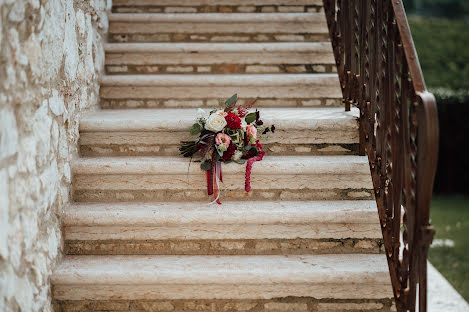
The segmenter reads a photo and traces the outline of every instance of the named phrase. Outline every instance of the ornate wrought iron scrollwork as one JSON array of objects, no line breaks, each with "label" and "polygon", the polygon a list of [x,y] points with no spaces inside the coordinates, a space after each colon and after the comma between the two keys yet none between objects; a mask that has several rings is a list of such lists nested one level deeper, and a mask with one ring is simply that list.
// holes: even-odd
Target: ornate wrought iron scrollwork
[{"label": "ornate wrought iron scrollwork", "polygon": [[368,156],[394,295],[398,311],[415,311],[417,298],[419,311],[426,311],[426,263],[428,251],[434,232],[429,222],[430,203],[436,167],[438,143],[438,124],[435,98],[426,88],[401,0],[323,0],[331,40],[341,85],[345,109],[349,111],[351,104],[360,108],[360,153]]}]

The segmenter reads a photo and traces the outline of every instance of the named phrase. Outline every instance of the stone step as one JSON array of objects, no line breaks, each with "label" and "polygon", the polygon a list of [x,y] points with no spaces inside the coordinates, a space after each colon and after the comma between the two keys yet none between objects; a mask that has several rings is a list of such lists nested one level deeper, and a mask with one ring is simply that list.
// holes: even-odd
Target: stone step
[{"label": "stone step", "polygon": [[336,72],[334,57],[330,42],[295,42],[293,43],[163,43],[110,43],[105,45],[106,57],[106,69],[108,74],[115,74],[196,73],[200,74],[215,73],[221,74],[236,73],[327,73]]},{"label": "stone step", "polygon": [[342,95],[337,74],[254,74],[204,75],[175,74],[171,75],[107,75],[102,78],[100,92],[102,108],[141,108],[170,107],[174,108],[195,107],[207,107],[211,108],[218,105],[219,99],[224,99],[235,93],[242,99],[249,101],[258,97],[257,107],[336,106],[342,106],[341,101]]},{"label": "stone step", "polygon": [[229,14],[217,13],[206,13],[190,14],[178,13],[174,14],[168,13],[114,13],[109,15],[109,32],[108,37],[111,42],[260,42],[285,41],[289,42],[308,41],[329,41],[329,33],[324,12],[316,13],[236,13]]},{"label": "stone step", "polygon": [[189,202],[165,203],[97,203],[73,204],[65,210],[63,230],[67,254],[235,254],[275,254],[336,253],[376,253],[380,251],[379,245],[382,236],[374,200],[344,201],[288,201],[278,202],[262,201],[248,206],[243,202],[227,202],[221,206]]},{"label": "stone step", "polygon": [[[136,109],[132,110],[108,110],[94,111],[84,115],[80,122],[80,136],[79,143],[81,156],[175,156],[180,154],[178,148],[181,141],[194,140],[189,133],[189,129],[199,114],[195,109]],[[273,124],[276,128],[275,133],[269,133],[260,137],[265,150],[271,155],[344,155],[357,153],[359,144],[357,119],[359,112],[357,108],[345,113],[344,108],[298,108],[294,109],[278,108],[263,108],[261,112],[261,117],[265,125],[269,126]]]},{"label": "stone step", "polygon": [[[299,200],[372,199],[372,185],[367,157],[357,156],[267,156],[263,161],[254,164],[251,178],[252,190],[248,193],[244,192],[245,172],[245,165],[231,163],[223,165],[223,176],[224,182],[222,195],[223,201],[238,200]],[[205,173],[200,169],[198,162],[190,163],[188,158],[176,157],[97,157],[95,158],[78,158],[72,165],[73,176],[74,199],[79,202],[149,201],[208,201]]]},{"label": "stone step", "polygon": [[157,1],[151,0],[113,0],[113,12],[122,13],[157,13],[161,12],[170,13],[206,13],[211,12],[230,13],[234,12],[245,13],[264,12],[262,13],[285,12],[318,12],[322,10],[323,0],[260,0],[262,1],[242,0],[174,0]]},{"label": "stone step", "polygon": [[157,255],[147,256],[138,255],[128,256],[67,256],[55,269],[52,275],[53,295],[56,300],[140,300],[171,299],[175,300],[194,299],[266,299],[292,297],[312,297],[316,299],[384,299],[393,297],[385,254],[342,254],[340,255],[298,255],[280,256],[274,255],[252,256],[161,256]]}]

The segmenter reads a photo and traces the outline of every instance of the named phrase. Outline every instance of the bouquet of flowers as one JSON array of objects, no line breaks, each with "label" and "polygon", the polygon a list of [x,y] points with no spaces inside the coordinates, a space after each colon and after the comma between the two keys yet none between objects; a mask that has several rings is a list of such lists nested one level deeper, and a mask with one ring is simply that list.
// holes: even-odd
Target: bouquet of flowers
[{"label": "bouquet of flowers", "polygon": [[242,164],[246,163],[245,184],[245,191],[249,192],[251,188],[250,183],[250,178],[252,166],[255,161],[261,161],[265,154],[259,141],[258,136],[262,131],[263,135],[269,131],[275,132],[275,127],[266,128],[261,120],[259,111],[252,112],[248,111],[255,105],[256,100],[249,104],[245,105],[237,105],[237,94],[235,94],[224,102],[224,107],[212,110],[207,117],[199,117],[190,129],[190,134],[198,138],[192,141],[182,141],[179,149],[181,154],[185,157],[189,157],[200,156],[201,169],[206,171],[208,195],[213,195],[215,198],[214,202],[221,204],[219,200],[220,192],[220,183],[222,181],[221,162],[227,163],[232,162]]}]

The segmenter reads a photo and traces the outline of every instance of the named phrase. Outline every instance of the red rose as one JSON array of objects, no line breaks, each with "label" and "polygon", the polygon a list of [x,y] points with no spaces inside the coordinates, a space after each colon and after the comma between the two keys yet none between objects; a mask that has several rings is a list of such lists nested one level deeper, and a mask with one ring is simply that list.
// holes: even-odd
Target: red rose
[{"label": "red rose", "polygon": [[231,158],[234,154],[236,150],[236,145],[232,143],[231,142],[227,150],[223,153],[222,160],[223,161],[227,161],[231,159]]},{"label": "red rose", "polygon": [[227,127],[234,130],[241,129],[241,120],[236,114],[232,113],[228,113],[225,118],[225,119],[227,122]]}]

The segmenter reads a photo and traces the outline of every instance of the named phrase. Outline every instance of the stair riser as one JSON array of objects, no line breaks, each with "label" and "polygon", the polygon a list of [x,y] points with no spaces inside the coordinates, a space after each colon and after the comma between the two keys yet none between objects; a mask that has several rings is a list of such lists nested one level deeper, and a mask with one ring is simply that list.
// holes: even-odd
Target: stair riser
[{"label": "stair riser", "polygon": [[[156,132],[80,132],[80,151],[82,156],[175,156],[179,155],[179,141],[195,139],[186,132],[169,132],[160,131]],[[263,137],[262,141],[264,149],[270,156],[277,155],[350,155],[357,154],[358,148],[358,134],[356,131],[308,130],[299,131],[291,130],[287,131],[277,130],[274,135]],[[283,144],[286,142],[290,144]]]},{"label": "stair riser", "polygon": [[359,238],[381,238],[381,232],[378,223],[367,224],[330,224],[325,224],[290,224],[264,225],[254,224],[232,225],[228,224],[218,225],[209,224],[169,226],[94,226],[69,226],[65,228],[65,238],[68,240],[94,240],[98,239],[103,240],[154,240],[173,239],[177,240],[190,239],[240,239],[259,238],[278,239],[282,238],[289,239],[299,238],[321,239],[334,238],[332,239]]},{"label": "stair riser", "polygon": [[[191,189],[181,190],[130,190],[124,186],[122,189],[113,190],[87,189],[89,190],[75,189],[74,194],[74,200],[78,202],[124,202],[141,201],[139,202],[164,201],[173,202],[182,201],[211,202],[214,198],[207,195],[207,191],[199,189],[195,190]],[[331,189],[313,189],[291,190],[280,189],[260,190],[254,187],[248,194],[243,190],[223,190],[221,196],[223,201],[238,200],[244,201],[263,200],[355,200],[359,199],[368,200],[373,199],[373,193],[372,188],[358,189],[354,187],[347,189],[329,188]],[[159,178],[155,178],[152,182],[145,179],[146,183],[157,183]],[[138,182],[140,179],[133,177],[133,179],[130,183]],[[205,181],[200,181],[200,186],[205,186]],[[244,186],[244,181],[239,181],[239,186]],[[101,181],[96,182],[101,184]]]},{"label": "stair riser", "polygon": [[[207,72],[207,66],[216,66],[212,69],[222,72],[232,73],[234,66],[242,67],[254,64],[261,65],[298,65],[305,64],[326,66],[335,64],[330,42],[318,42],[316,43],[275,43],[251,43],[247,44],[239,43],[204,43],[200,44],[192,43],[175,43],[171,45],[154,43],[114,43],[105,45],[106,65],[119,65],[138,66],[138,70],[143,71],[144,66],[152,66],[185,65],[200,66],[196,72]],[[290,72],[301,68],[292,67],[283,71]],[[173,72],[174,68],[168,68],[167,72]],[[316,68],[315,71],[321,72],[321,68]],[[223,68],[216,67],[224,64]],[[248,71],[256,68],[249,67]]]},{"label": "stair riser", "polygon": [[[179,73],[202,74],[245,74],[260,73],[277,74],[294,73],[332,73],[336,72],[336,67],[332,64],[321,63],[317,60],[310,63],[304,61],[298,62],[293,61],[290,63],[284,62],[275,64],[263,65],[242,65],[235,63],[224,63],[220,65],[212,65],[209,60],[199,64],[185,61],[183,66],[176,60],[171,64],[162,64],[161,61],[165,56],[161,56],[160,61],[156,60],[153,62],[149,59],[146,65],[138,65],[127,63],[127,56],[124,58],[121,57],[121,61],[115,61],[113,65],[106,65],[106,70],[107,74],[171,74]],[[116,57],[120,57],[118,54]]]},{"label": "stair riser", "polygon": [[109,311],[136,312],[165,311],[163,312],[198,311],[205,311],[222,312],[233,311],[258,312],[262,311],[275,312],[303,312],[308,311],[327,312],[336,311],[334,312],[356,311],[379,312],[391,311],[392,300],[388,299],[374,300],[336,300],[326,299],[320,300],[309,297],[291,297],[287,298],[265,299],[251,300],[142,300],[137,300],[75,301],[54,301],[54,310],[58,312],[72,311],[77,312]]},{"label": "stair riser", "polygon": [[[117,99],[101,98],[100,104],[102,109],[117,109],[150,108],[210,108],[218,107],[219,99],[226,98],[226,94],[233,94],[228,92],[230,92],[237,89],[233,88],[233,90],[227,90],[228,93],[220,92],[220,94],[225,94],[216,98],[202,98],[194,100],[190,99],[171,98],[155,99],[151,98],[145,99],[136,98],[128,99]],[[260,108],[273,107],[271,108],[279,107],[344,107],[341,98],[337,97],[334,98],[328,97],[319,98],[315,97],[313,98],[259,98],[255,106]],[[247,98],[244,102],[252,102],[255,98]],[[212,89],[207,89],[206,93],[214,90]],[[184,94],[180,94],[179,96],[184,96]],[[240,104],[244,101],[238,101]],[[284,96],[288,96],[288,94],[284,94]]]},{"label": "stair riser", "polygon": [[277,33],[273,34],[269,33],[230,33],[226,34],[200,33],[193,33],[189,34],[185,33],[176,33],[141,34],[129,33],[111,33],[107,36],[110,42],[192,42],[317,42],[329,40],[329,35],[326,33],[315,33],[311,34],[299,33]]},{"label": "stair riser", "polygon": [[376,238],[313,239],[299,238],[293,239],[217,239],[211,240],[207,239],[201,240],[156,240],[152,239],[140,240],[124,240],[120,239],[98,240],[86,240],[87,237],[72,238],[84,232],[87,236],[92,236],[92,232],[98,232],[100,237],[102,232],[100,229],[84,228],[79,229],[71,228],[65,228],[66,233],[65,244],[65,254],[72,255],[269,255],[292,254],[323,254],[382,253],[382,239]]},{"label": "stair riser", "polygon": [[199,5],[196,3],[189,3],[185,5],[177,4],[160,5],[156,4],[141,5],[117,4],[113,4],[113,12],[116,13],[292,13],[315,12],[323,12],[322,1],[314,1],[314,4],[302,5],[279,5],[275,3],[270,3],[270,5],[260,5],[256,3],[253,5],[252,1],[243,5],[234,5],[228,2],[223,5]]},{"label": "stair riser", "polygon": [[235,311],[258,312],[262,311],[277,312],[299,312],[308,311],[329,312],[333,311],[337,312],[356,311],[379,312],[395,311],[391,307],[395,308],[393,304],[393,300],[388,299],[376,300],[332,300],[328,299],[318,300],[310,297],[308,298],[302,297],[300,298],[291,297],[287,298],[279,298],[268,300],[193,300],[134,300],[78,301],[54,301],[54,310],[58,312],[72,311],[76,312],[109,311],[114,311],[117,309],[122,312],[161,311],[171,312],[190,311],[209,311],[218,312]]},{"label": "stair riser", "polygon": [[[81,175],[79,174],[74,177],[74,190],[79,191],[83,190],[96,191],[144,191],[156,192],[177,191],[181,192],[194,191],[200,191],[205,189],[206,179],[205,175],[202,171],[199,175],[179,174],[168,175],[146,174],[126,174],[104,175]],[[261,191],[272,191],[278,189],[280,184],[283,190],[308,192],[316,190],[323,191],[328,191],[332,189],[339,189],[343,190],[352,189],[372,189],[372,187],[369,175],[362,175],[358,173],[354,175],[327,174],[301,175],[293,174],[271,175],[262,175],[256,174],[254,170],[251,180],[251,184],[253,189]],[[244,190],[244,171],[243,174],[229,174],[224,176],[224,182],[223,189],[230,193],[226,195],[229,198],[232,192],[234,196],[239,196],[238,191]],[[192,166],[198,166],[198,163],[193,163]],[[242,197],[248,196],[244,193]]]},{"label": "stair riser", "polygon": [[[124,144],[84,144],[80,146],[80,152],[81,156],[91,157],[116,156],[175,156],[179,155],[178,145],[168,144],[169,145],[137,144],[126,143]],[[263,144],[264,149],[270,156],[287,155],[358,155],[359,144],[303,144],[299,145],[281,144]]]},{"label": "stair riser", "polygon": [[302,106],[306,107],[317,106],[339,106],[341,95],[341,91],[337,82],[333,84],[294,86],[267,86],[263,87],[259,86],[212,86],[214,87],[206,86],[183,86],[179,87],[169,86],[156,87],[150,86],[101,86],[101,98],[105,107],[159,107],[173,108],[180,107],[211,107],[218,106],[218,99],[226,98],[230,94],[238,93],[239,97],[244,99],[259,98],[259,102],[255,104],[258,107],[274,107],[283,103],[282,107]]},{"label": "stair riser", "polygon": [[[304,64],[335,65],[332,50],[321,52],[310,51],[306,53],[261,51],[257,52],[223,52],[221,47],[219,52],[204,52],[197,51],[185,53],[177,52],[155,52],[151,51],[147,53],[139,52],[107,52],[106,57],[106,65],[127,65],[140,66],[159,65],[163,66],[170,65],[199,65],[204,67],[215,65],[236,66],[255,64],[267,65],[290,64]],[[233,71],[226,70],[229,74]]]},{"label": "stair riser", "polygon": [[179,34],[158,34],[154,35],[136,34],[110,34],[109,37],[110,42],[188,42],[299,42],[297,41],[306,42],[315,42],[327,40],[328,36],[325,34],[316,34],[312,35],[298,34],[293,35],[289,34],[272,35],[266,34],[249,35],[243,34],[218,35],[206,34],[197,34],[193,35]]},{"label": "stair riser", "polygon": [[230,299],[235,296],[239,299],[256,299],[289,297],[294,296],[307,297],[314,293],[314,298],[321,299],[326,299],[331,297],[331,290],[334,290],[334,297],[338,299],[375,299],[390,298],[392,294],[392,289],[388,283],[388,276],[383,276],[381,284],[365,283],[359,285],[355,284],[328,284],[329,287],[319,284],[303,284],[264,285],[261,290],[258,285],[222,284],[199,284],[195,285],[177,284],[172,283],[168,284],[143,285],[139,284],[129,285],[86,284],[76,285],[56,285],[53,291],[53,295],[56,300],[106,300],[110,298],[117,298],[125,300],[177,299],[200,299],[205,298],[226,299]]},{"label": "stair riser", "polygon": [[235,34],[247,34],[251,35],[266,34],[271,34],[275,36],[291,34],[328,34],[328,29],[324,15],[312,17],[310,21],[256,21],[256,19],[247,22],[245,21],[239,22],[233,21],[233,23],[224,21],[206,21],[202,20],[198,21],[177,22],[158,20],[133,21],[111,20],[109,28],[109,34],[114,35],[151,34],[177,34],[200,35],[221,36]]}]

